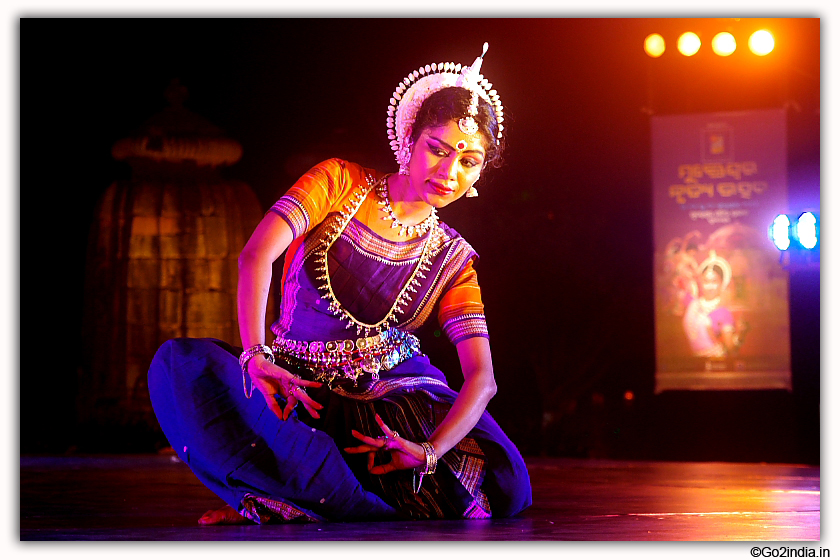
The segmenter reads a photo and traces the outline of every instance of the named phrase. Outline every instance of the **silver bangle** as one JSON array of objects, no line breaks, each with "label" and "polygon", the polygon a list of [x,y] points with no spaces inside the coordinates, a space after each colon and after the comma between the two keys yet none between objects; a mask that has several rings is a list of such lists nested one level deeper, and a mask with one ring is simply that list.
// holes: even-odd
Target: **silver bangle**
[{"label": "silver bangle", "polygon": [[247,370],[248,362],[253,358],[261,354],[265,356],[268,361],[274,364],[274,357],[273,352],[270,347],[264,344],[257,344],[243,351],[240,355],[239,362],[243,378],[243,390],[246,398],[250,399],[253,392],[253,384],[251,384],[250,391],[248,389],[247,379],[249,376]]},{"label": "silver bangle", "polygon": [[426,457],[426,462],[425,469],[419,474],[434,474],[436,469],[437,461],[438,459],[433,445],[429,442],[422,442],[419,444],[423,447]]},{"label": "silver bangle", "polygon": [[413,472],[413,490],[415,494],[419,493],[424,475],[435,473],[438,458],[433,445],[429,442],[419,442],[425,453],[426,462],[423,469],[415,468]]}]

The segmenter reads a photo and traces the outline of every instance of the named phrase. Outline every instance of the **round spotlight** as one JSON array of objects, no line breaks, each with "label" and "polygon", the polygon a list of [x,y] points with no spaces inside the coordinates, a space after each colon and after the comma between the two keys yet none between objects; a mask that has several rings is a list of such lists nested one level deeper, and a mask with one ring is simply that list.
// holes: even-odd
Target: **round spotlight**
[{"label": "round spotlight", "polygon": [[644,47],[645,52],[652,58],[658,58],[665,52],[665,42],[663,37],[657,33],[652,33],[645,38]]},{"label": "round spotlight", "polygon": [[791,224],[790,219],[785,215],[778,215],[774,220],[770,227],[769,236],[771,240],[779,250],[784,251],[790,247],[791,242],[789,229]]},{"label": "round spotlight", "polygon": [[731,55],[736,49],[736,42],[734,37],[731,33],[725,32],[721,32],[714,36],[711,43],[712,50],[716,54],[723,57]]},{"label": "round spotlight", "polygon": [[701,44],[699,36],[692,32],[685,32],[678,39],[677,47],[680,53],[686,56],[692,56],[699,51]]},{"label": "round spotlight", "polygon": [[772,34],[766,30],[760,30],[753,33],[750,37],[748,42],[750,50],[755,54],[759,56],[764,56],[772,52],[775,46],[775,41]]},{"label": "round spotlight", "polygon": [[795,229],[795,235],[801,246],[806,249],[814,249],[818,241],[818,221],[816,216],[810,212],[804,212],[797,218]]}]

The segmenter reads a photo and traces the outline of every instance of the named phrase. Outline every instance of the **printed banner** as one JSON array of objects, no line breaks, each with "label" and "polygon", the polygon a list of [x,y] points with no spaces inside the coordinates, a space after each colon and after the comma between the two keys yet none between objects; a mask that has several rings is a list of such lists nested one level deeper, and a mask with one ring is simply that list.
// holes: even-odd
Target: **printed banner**
[{"label": "printed banner", "polygon": [[668,390],[690,390],[791,389],[788,296],[788,274],[781,266],[779,252],[768,238],[766,230],[776,215],[787,210],[786,129],[783,109],[740,112],[652,117],[656,353],[657,357],[656,393]]}]

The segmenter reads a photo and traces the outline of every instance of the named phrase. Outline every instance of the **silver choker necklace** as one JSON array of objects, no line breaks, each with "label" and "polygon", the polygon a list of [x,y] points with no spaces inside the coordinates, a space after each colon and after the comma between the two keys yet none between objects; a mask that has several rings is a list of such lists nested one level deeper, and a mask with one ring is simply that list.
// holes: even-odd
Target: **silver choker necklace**
[{"label": "silver choker necklace", "polygon": [[381,219],[388,220],[392,220],[391,228],[400,228],[400,235],[406,235],[410,237],[416,235],[421,236],[433,226],[437,221],[437,217],[436,208],[432,207],[432,210],[429,216],[421,222],[415,225],[406,225],[399,220],[390,204],[387,181],[389,174],[380,182],[376,189],[376,192],[379,198],[378,204],[381,206],[381,210],[387,215]]}]

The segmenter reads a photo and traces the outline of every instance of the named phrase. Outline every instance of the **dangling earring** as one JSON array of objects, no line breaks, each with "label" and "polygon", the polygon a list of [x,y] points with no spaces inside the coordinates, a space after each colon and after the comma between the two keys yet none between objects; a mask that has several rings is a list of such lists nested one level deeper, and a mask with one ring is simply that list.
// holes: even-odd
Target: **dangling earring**
[{"label": "dangling earring", "polygon": [[398,175],[409,175],[410,171],[410,166],[411,152],[414,144],[408,141],[402,149],[401,149],[397,159],[399,166]]},{"label": "dangling earring", "polygon": [[465,196],[469,198],[474,198],[479,196],[479,194],[477,190],[474,186],[471,186],[468,190]]}]

